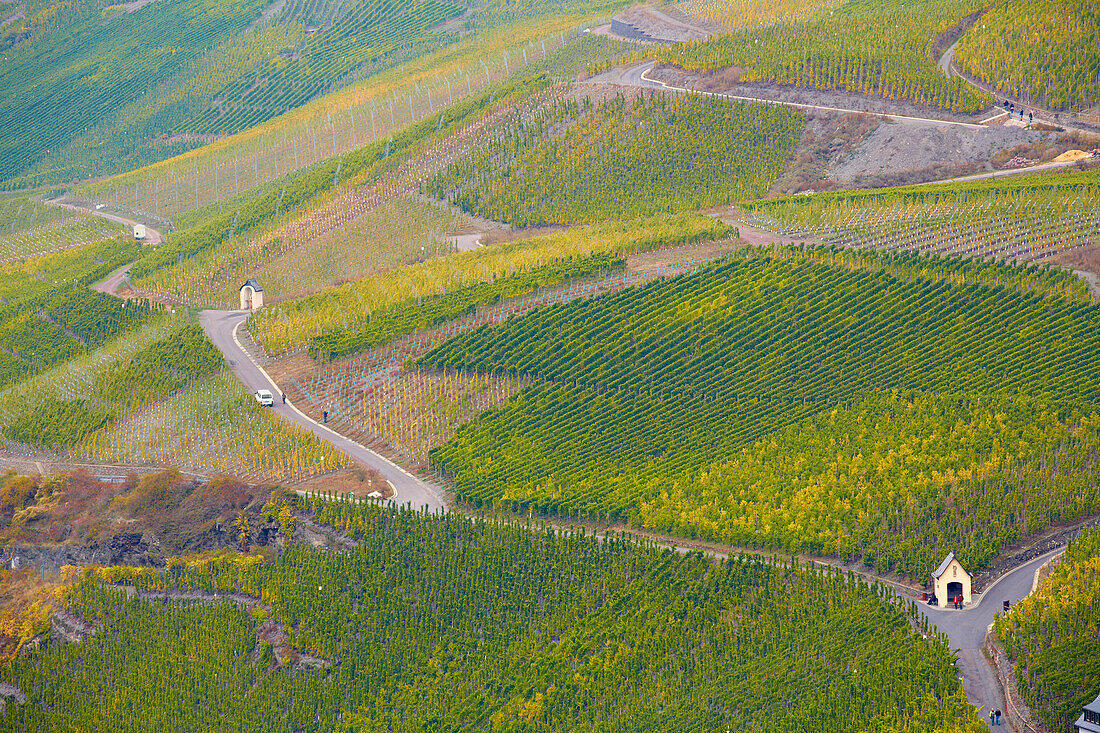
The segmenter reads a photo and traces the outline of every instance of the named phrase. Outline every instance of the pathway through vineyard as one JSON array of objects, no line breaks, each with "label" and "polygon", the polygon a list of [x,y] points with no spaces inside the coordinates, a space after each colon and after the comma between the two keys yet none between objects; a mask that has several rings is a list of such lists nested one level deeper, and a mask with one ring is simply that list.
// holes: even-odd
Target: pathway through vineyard
[{"label": "pathway through vineyard", "polygon": [[[960,611],[918,606],[929,622],[947,634],[952,648],[959,652],[958,668],[968,700],[987,715],[990,709],[1007,709],[1001,683],[981,649],[995,614],[1007,599],[1013,606],[1032,591],[1036,570],[1062,550],[1056,550],[1005,573],[988,588],[970,608]],[[283,418],[304,428],[348,455],[359,464],[372,468],[389,481],[394,490],[393,501],[438,512],[448,511],[444,489],[413,474],[376,452],[315,421],[289,402],[285,406],[277,396],[272,409]],[[241,344],[237,332],[250,313],[246,311],[204,310],[199,313],[199,321],[205,332],[222,353],[233,372],[249,390],[268,389],[278,396],[281,388]],[[803,238],[795,239],[748,227],[738,222],[731,222],[743,227],[742,237],[751,243],[811,241]],[[138,223],[110,214],[112,220],[131,225]],[[700,548],[675,545],[677,551],[684,552]],[[706,550],[712,557],[726,557],[724,553]],[[122,268],[111,275],[107,282],[124,272]],[[147,228],[151,235],[160,238],[162,233]],[[1006,721],[1003,730],[1014,731],[1012,725]],[[102,291],[115,294],[115,288],[105,287]],[[88,213],[103,216],[104,212],[84,210]]]}]

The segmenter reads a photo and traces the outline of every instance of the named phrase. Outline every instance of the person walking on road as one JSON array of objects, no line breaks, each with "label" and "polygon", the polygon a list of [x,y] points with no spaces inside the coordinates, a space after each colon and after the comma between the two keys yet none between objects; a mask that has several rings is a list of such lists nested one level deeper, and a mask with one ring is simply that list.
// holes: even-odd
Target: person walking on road
[{"label": "person walking on road", "polygon": [[1001,713],[1000,709],[995,710],[996,725],[1000,725],[1001,723]]},{"label": "person walking on road", "polygon": [[329,411],[325,410],[323,412],[323,421],[326,425],[327,424],[328,412]]},{"label": "person walking on road", "polygon": [[286,405],[286,397],[285,393],[281,393],[282,400],[282,404]]},{"label": "person walking on road", "polygon": [[990,726],[996,725],[995,724],[995,713],[993,709],[992,708],[989,712],[989,716]]}]

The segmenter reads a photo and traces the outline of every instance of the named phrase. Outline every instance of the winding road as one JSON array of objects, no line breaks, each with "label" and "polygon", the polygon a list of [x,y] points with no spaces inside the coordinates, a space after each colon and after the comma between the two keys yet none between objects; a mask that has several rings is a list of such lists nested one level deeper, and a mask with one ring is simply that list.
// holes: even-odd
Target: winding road
[{"label": "winding road", "polygon": [[722,97],[727,99],[816,111],[824,111],[848,114],[868,114],[898,122],[912,122],[929,125],[946,126],[957,126],[972,129],[982,129],[981,125],[954,121],[903,115],[876,113],[852,109],[775,100],[763,98],[694,90],[669,84],[649,76],[657,61],[648,61],[629,68],[607,72],[589,79],[586,83],[595,84],[600,83],[624,86],[658,89],[680,92],[689,92],[706,96]]},{"label": "winding road", "polygon": [[395,493],[391,500],[399,504],[410,504],[416,508],[427,508],[431,511],[446,511],[444,490],[410,473],[386,458],[307,416],[290,402],[282,404],[278,396],[282,391],[267,372],[253,360],[241,345],[237,332],[250,313],[243,311],[204,310],[199,313],[199,322],[207,336],[219,349],[233,372],[250,391],[269,388],[276,396],[274,411],[289,422],[299,425],[346,454],[355,461],[376,471],[391,484]]},{"label": "winding road", "polygon": [[[349,456],[352,460],[377,472],[389,482],[394,491],[391,502],[436,512],[446,510],[445,492],[441,488],[414,475],[372,450],[315,421],[289,402],[283,405],[277,397],[273,410],[287,421],[300,426]],[[204,310],[199,313],[199,323],[210,340],[219,348],[231,370],[250,391],[268,389],[278,396],[282,391],[267,372],[248,355],[237,336],[237,331],[250,314],[244,311]],[[92,287],[101,292],[116,294],[129,269],[129,264],[114,271],[104,280]],[[68,204],[49,202],[78,212],[99,216],[131,227],[140,223],[105,211],[87,209]],[[147,242],[159,243],[164,241],[162,232],[147,226]]]}]

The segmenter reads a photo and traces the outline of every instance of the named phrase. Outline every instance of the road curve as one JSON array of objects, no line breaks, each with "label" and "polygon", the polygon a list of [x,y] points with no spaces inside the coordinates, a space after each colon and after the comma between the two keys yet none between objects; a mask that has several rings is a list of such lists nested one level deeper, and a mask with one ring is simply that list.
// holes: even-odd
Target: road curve
[{"label": "road curve", "polygon": [[199,313],[199,322],[207,336],[219,348],[233,372],[250,391],[269,389],[277,396],[274,411],[287,421],[299,425],[345,453],[355,461],[376,471],[391,484],[395,492],[392,500],[399,504],[408,504],[416,508],[426,507],[433,512],[445,512],[444,490],[415,476],[379,454],[349,439],[326,426],[318,423],[296,408],[292,403],[282,404],[278,397],[281,391],[265,370],[254,361],[242,347],[236,335],[237,330],[250,314],[245,311],[228,311],[206,310]]},{"label": "road curve", "polygon": [[898,122],[905,122],[944,126],[957,126],[973,129],[982,129],[981,125],[953,121],[903,115],[876,113],[851,109],[774,100],[763,98],[693,90],[683,87],[674,86],[648,76],[655,65],[656,61],[649,61],[623,70],[619,75],[617,80],[605,78],[606,74],[589,80],[588,83],[607,83],[628,86],[667,90],[681,92],[689,92],[706,96],[722,97],[733,100],[789,107],[799,109],[834,112],[848,114],[867,114]]},{"label": "road curve", "polygon": [[46,203],[80,213],[93,215],[117,223],[126,225],[131,228],[142,223],[146,229],[146,235],[145,244],[156,245],[163,243],[164,239],[162,232],[138,221],[130,219],[102,210],[90,209],[54,200],[47,200]]},{"label": "road curve", "polygon": [[105,279],[94,284],[90,287],[95,291],[116,296],[121,285],[125,280],[133,263],[130,263],[118,268],[109,274]]}]

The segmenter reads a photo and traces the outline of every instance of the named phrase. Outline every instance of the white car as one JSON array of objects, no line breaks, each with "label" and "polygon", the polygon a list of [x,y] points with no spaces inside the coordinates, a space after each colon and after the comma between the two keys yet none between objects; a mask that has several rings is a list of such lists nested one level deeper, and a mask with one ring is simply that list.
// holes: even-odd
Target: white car
[{"label": "white car", "polygon": [[267,406],[273,406],[274,402],[273,394],[268,390],[262,389],[254,393],[255,398],[260,405]]}]

